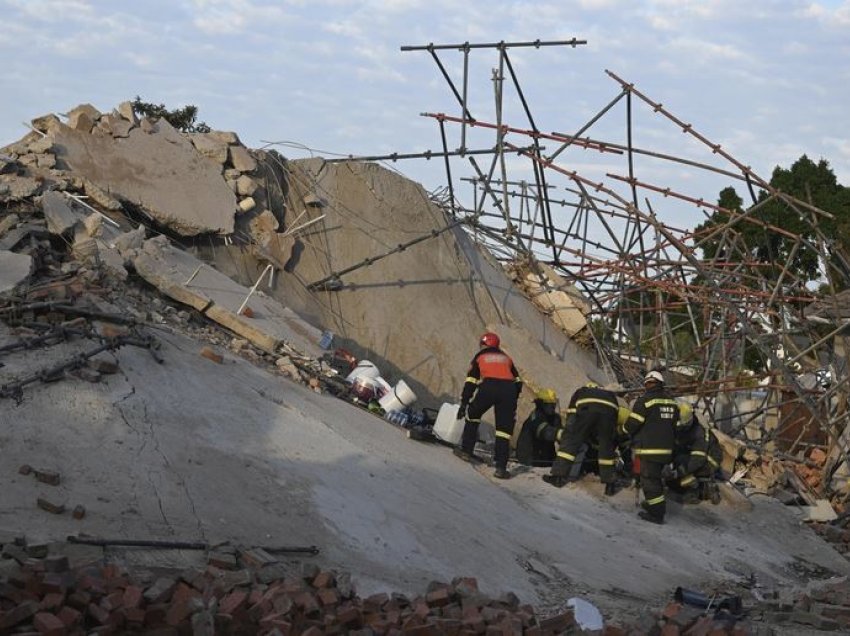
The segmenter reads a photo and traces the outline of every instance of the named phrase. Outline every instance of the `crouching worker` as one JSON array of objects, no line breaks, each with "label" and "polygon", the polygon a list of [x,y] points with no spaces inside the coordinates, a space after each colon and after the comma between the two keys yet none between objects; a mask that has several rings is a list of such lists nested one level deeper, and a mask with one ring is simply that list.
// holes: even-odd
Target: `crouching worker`
[{"label": "crouching worker", "polygon": [[562,425],[561,417],[558,411],[558,398],[556,392],[551,389],[542,389],[536,393],[534,402],[535,408],[524,422],[517,440],[515,451],[516,460],[521,464],[531,466],[551,466],[555,456],[555,439]]},{"label": "crouching worker", "polygon": [[696,503],[700,501],[708,500],[717,505],[720,501],[720,491],[714,477],[720,467],[723,451],[717,438],[710,428],[699,421],[690,404],[683,402],[679,402],[679,421],[676,429],[674,463],[673,470],[670,477],[671,485],[685,493],[685,503]]},{"label": "crouching worker", "polygon": [[617,493],[616,476],[616,429],[619,406],[613,393],[592,382],[574,392],[569,403],[567,425],[559,435],[557,455],[549,475],[544,475],[543,480],[556,487],[562,487],[567,483],[577,456],[583,444],[589,444],[595,440],[598,446],[598,464],[600,480],[605,484],[605,494],[610,496]]},{"label": "crouching worker", "polygon": [[633,453],[640,463],[640,481],[644,496],[643,509],[639,514],[642,519],[659,524],[663,524],[666,511],[663,476],[665,465],[672,463],[675,440],[675,430],[679,417],[678,403],[665,389],[663,375],[658,371],[651,371],[645,376],[644,383],[645,391],[634,403],[622,432],[629,434],[633,439]]},{"label": "crouching worker", "polygon": [[512,359],[499,348],[500,340],[497,334],[488,331],[480,339],[480,351],[474,356],[465,380],[458,417],[465,417],[465,423],[460,446],[454,450],[455,455],[466,461],[474,461],[474,448],[478,438],[478,430],[482,416],[492,407],[494,411],[496,428],[494,453],[495,477],[501,479],[509,479],[511,474],[506,470],[516,415],[517,403],[522,387],[522,383]]}]

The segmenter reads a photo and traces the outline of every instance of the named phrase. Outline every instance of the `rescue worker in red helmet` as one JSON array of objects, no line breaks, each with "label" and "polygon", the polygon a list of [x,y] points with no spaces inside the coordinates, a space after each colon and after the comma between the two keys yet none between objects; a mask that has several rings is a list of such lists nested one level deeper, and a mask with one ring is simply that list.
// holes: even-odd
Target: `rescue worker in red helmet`
[{"label": "rescue worker in red helmet", "polygon": [[478,438],[478,431],[482,415],[492,407],[494,411],[496,423],[494,458],[495,470],[494,477],[501,479],[510,479],[507,464],[516,415],[518,397],[522,389],[522,382],[512,359],[500,349],[500,340],[497,334],[488,331],[480,339],[481,350],[474,356],[465,380],[458,417],[465,417],[465,423],[460,446],[454,450],[455,455],[466,461],[474,461],[473,451]]},{"label": "rescue worker in red helmet", "polygon": [[665,466],[671,462],[675,445],[675,430],[679,417],[679,403],[666,391],[663,374],[656,370],[648,372],[644,379],[645,393],[637,398],[632,406],[630,415],[623,427],[623,432],[633,437],[633,453],[640,461],[640,481],[644,493],[643,510],[638,514],[642,519],[659,524],[663,524],[666,511],[663,476]]},{"label": "rescue worker in red helmet", "polygon": [[569,404],[567,425],[559,433],[557,457],[549,475],[543,475],[544,481],[556,487],[562,487],[567,483],[578,453],[583,444],[590,444],[593,440],[598,444],[597,459],[600,479],[605,485],[605,495],[610,496],[616,494],[618,488],[616,482],[616,432],[619,407],[614,393],[600,387],[594,381],[574,391]]}]

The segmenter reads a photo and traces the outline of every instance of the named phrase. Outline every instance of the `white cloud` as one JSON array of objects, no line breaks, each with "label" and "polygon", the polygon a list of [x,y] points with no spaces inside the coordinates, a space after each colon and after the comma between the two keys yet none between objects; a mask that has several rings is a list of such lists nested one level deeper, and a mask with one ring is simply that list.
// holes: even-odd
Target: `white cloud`
[{"label": "white cloud", "polygon": [[195,9],[193,23],[196,28],[207,35],[235,34],[244,32],[250,27],[268,28],[269,25],[282,23],[286,18],[286,12],[277,3],[273,4],[251,0],[191,0]]}]

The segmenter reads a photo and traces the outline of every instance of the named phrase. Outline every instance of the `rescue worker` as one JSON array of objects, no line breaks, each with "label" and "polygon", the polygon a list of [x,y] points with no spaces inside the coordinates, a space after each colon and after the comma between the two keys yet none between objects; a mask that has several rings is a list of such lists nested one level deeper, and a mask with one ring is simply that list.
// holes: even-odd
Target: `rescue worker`
[{"label": "rescue worker", "polygon": [[664,467],[671,462],[675,443],[675,428],[679,418],[678,402],[670,396],[665,387],[663,374],[654,369],[646,375],[644,381],[645,392],[632,404],[631,413],[623,428],[623,432],[629,434],[633,439],[633,453],[640,463],[640,480],[644,495],[643,508],[639,515],[642,519],[663,525],[666,512],[663,477]]},{"label": "rescue worker", "polygon": [[675,486],[685,492],[686,503],[694,503],[705,500],[710,500],[715,504],[720,503],[720,493],[714,478],[722,460],[723,451],[717,438],[711,430],[700,422],[689,403],[679,402],[679,421],[676,429],[674,465],[670,478]]},{"label": "rescue worker", "polygon": [[494,408],[496,430],[494,455],[495,477],[508,480],[511,476],[507,469],[510,447],[515,421],[518,398],[522,389],[522,381],[511,358],[500,349],[500,340],[497,334],[488,331],[480,339],[480,350],[473,358],[464,384],[458,416],[466,418],[460,446],[454,450],[455,455],[466,461],[475,461],[473,451],[478,438],[478,431],[481,418],[488,409]]},{"label": "rescue worker", "polygon": [[522,425],[520,433],[517,440],[515,452],[518,463],[530,466],[551,466],[555,456],[555,439],[562,426],[562,420],[557,408],[558,400],[557,393],[553,389],[548,388],[539,390],[536,394],[534,402],[535,408]]},{"label": "rescue worker", "polygon": [[597,460],[600,479],[605,485],[605,494],[609,496],[617,493],[615,469],[616,465],[616,432],[619,407],[615,394],[600,387],[595,383],[591,382],[573,392],[567,411],[568,415],[567,425],[559,434],[557,456],[549,474],[543,477],[544,481],[556,487],[562,487],[567,483],[578,453],[582,444],[596,442],[597,446]]}]

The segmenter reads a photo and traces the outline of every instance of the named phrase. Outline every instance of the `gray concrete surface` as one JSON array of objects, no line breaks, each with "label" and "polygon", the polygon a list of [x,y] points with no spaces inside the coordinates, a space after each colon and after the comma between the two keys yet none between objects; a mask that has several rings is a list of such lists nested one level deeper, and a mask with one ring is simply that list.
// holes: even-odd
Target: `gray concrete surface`
[{"label": "gray concrete surface", "polygon": [[[409,441],[400,429],[363,411],[228,356],[221,366],[198,356],[199,342],[162,332],[164,364],[158,365],[145,350],[126,348],[116,353],[122,372],[95,385],[73,379],[27,388],[22,405],[0,402],[0,529],[50,540],[81,532],[111,537],[228,540],[243,544],[317,544],[322,550],[318,563],[351,570],[362,594],[386,589],[421,593],[428,581],[462,575],[476,576],[487,594],[510,590],[543,608],[559,606],[576,593],[592,599],[610,616],[669,598],[674,587],[743,580],[752,575],[764,586],[800,582],[819,569],[850,575],[850,564],[799,522],[793,511],[770,499],[758,498],[751,513],[741,513],[724,504],[683,509],[672,505],[667,526],[660,527],[638,521],[629,491],[604,501],[600,484],[592,482],[556,491],[541,481],[533,470],[502,483],[454,458],[447,448]],[[59,349],[4,357],[0,383],[57,358]],[[82,503],[89,512],[82,522],[36,509],[35,499],[42,494],[71,506]],[[62,484],[54,488],[17,473],[20,463],[61,472]],[[2,328],[0,344],[11,336]]]},{"label": "gray concrete surface", "polygon": [[16,287],[28,279],[32,269],[32,257],[28,255],[20,254],[4,250],[0,250],[0,294],[2,294],[13,291]]}]

